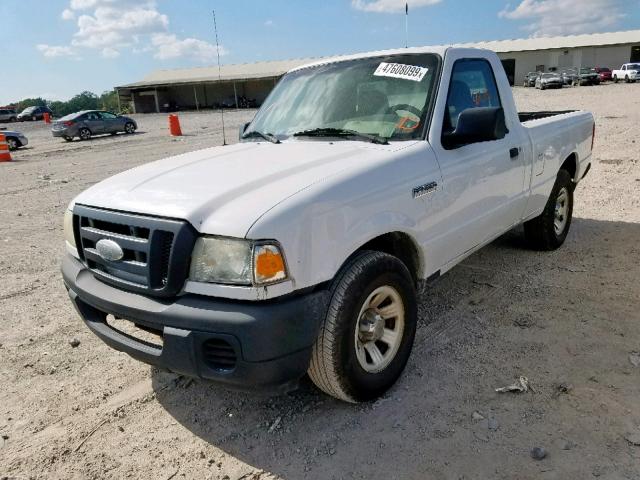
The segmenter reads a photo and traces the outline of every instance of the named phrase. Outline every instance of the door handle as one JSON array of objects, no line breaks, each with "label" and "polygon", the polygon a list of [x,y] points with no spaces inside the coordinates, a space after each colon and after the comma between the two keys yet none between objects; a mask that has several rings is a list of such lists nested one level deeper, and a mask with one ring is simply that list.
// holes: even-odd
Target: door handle
[{"label": "door handle", "polygon": [[509,150],[510,155],[510,158],[513,159],[517,158],[519,156],[520,150],[518,147],[514,147]]}]

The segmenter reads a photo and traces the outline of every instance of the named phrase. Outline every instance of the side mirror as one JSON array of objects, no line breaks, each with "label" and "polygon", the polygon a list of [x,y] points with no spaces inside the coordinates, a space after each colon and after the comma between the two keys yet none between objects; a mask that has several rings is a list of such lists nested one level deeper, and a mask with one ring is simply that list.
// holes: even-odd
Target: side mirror
[{"label": "side mirror", "polygon": [[248,122],[242,125],[241,126],[239,130],[239,140],[242,140],[242,138],[244,134],[249,126],[251,122]]},{"label": "side mirror", "polygon": [[456,148],[464,145],[481,142],[498,140],[504,138],[508,132],[506,127],[504,111],[502,107],[480,107],[466,109],[459,114],[458,120],[456,128],[453,132],[443,134],[442,142],[446,149],[451,149]]}]

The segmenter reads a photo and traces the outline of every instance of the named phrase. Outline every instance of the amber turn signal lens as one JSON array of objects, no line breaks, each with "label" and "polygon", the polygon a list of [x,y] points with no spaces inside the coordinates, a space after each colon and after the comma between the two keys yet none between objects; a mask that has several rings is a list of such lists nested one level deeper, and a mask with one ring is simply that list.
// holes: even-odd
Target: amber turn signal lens
[{"label": "amber turn signal lens", "polygon": [[274,245],[256,245],[254,252],[254,264],[255,280],[256,284],[269,283],[285,279],[286,277],[286,269],[284,259],[278,247]]}]

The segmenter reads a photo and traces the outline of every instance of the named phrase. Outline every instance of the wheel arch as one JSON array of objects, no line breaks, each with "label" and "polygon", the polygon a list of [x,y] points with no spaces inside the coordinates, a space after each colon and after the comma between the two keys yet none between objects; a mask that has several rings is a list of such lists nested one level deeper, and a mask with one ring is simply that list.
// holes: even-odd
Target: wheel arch
[{"label": "wheel arch", "polygon": [[576,152],[572,152],[563,162],[560,167],[560,170],[564,170],[568,172],[574,182],[578,181],[577,177],[578,171],[578,156]]},{"label": "wheel arch", "polygon": [[417,242],[410,234],[402,231],[391,231],[377,236],[367,241],[353,251],[345,261],[340,269],[349,262],[352,257],[360,252],[365,250],[376,251],[389,254],[394,256],[404,263],[411,275],[415,284],[423,277],[424,265],[424,260]]}]

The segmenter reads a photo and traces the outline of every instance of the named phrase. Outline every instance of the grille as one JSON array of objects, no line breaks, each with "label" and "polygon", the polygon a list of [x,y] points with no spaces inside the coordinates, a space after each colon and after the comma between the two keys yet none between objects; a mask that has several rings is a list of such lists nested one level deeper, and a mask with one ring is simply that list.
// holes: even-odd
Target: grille
[{"label": "grille", "polygon": [[[186,222],[177,220],[143,216],[94,208],[82,205],[74,205],[74,230],[80,256],[98,279],[125,289],[160,296],[173,296],[182,288],[188,272],[190,256],[196,236],[194,229]],[[114,261],[103,258],[96,249],[97,242],[105,238],[118,244],[124,253],[120,260]]]},{"label": "grille", "polygon": [[234,369],[236,364],[237,358],[235,351],[231,345],[227,341],[220,339],[209,339],[203,343],[202,347],[204,362],[211,368],[218,370],[229,371]]}]

